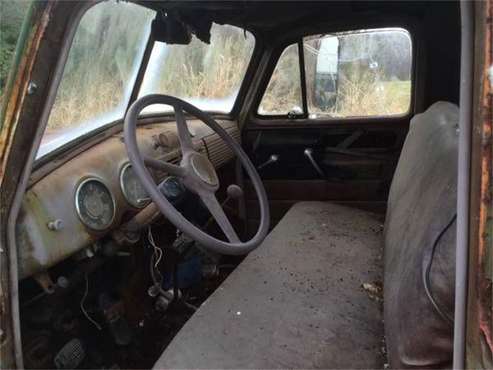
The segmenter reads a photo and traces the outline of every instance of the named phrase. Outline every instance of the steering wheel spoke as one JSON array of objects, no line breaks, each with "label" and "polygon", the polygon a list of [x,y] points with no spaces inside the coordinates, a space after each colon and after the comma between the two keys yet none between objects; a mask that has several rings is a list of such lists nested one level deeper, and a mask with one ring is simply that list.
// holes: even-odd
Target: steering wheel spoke
[{"label": "steering wheel spoke", "polygon": [[193,151],[195,151],[193,145],[192,140],[183,111],[182,107],[178,105],[175,105],[174,108],[176,120],[177,122],[178,138],[180,142],[182,153]]},{"label": "steering wheel spoke", "polygon": [[164,161],[159,160],[149,157],[145,156],[144,161],[145,165],[154,169],[166,172],[167,174],[179,177],[184,177],[185,175],[185,169],[179,166],[168,163]]},{"label": "steering wheel spoke", "polygon": [[238,236],[226,215],[221,205],[213,192],[205,191],[200,191],[199,195],[205,205],[227,238],[231,243],[239,243],[241,242]]}]

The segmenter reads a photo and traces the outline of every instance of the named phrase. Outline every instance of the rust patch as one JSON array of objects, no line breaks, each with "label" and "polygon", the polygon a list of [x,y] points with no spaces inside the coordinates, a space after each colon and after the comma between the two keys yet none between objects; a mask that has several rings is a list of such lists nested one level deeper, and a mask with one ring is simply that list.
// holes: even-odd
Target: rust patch
[{"label": "rust patch", "polygon": [[0,186],[4,179],[5,170],[10,149],[18,123],[21,110],[28,91],[36,55],[50,18],[50,12],[55,3],[49,2],[43,10],[39,17],[36,10],[30,15],[35,22],[29,27],[30,31],[26,37],[23,49],[16,51],[23,53],[17,63],[17,71],[11,86],[7,88],[5,96],[6,98],[5,107],[3,111],[3,120],[0,133]]},{"label": "rust patch", "polygon": [[493,328],[492,313],[492,271],[491,260],[493,257],[493,217],[492,180],[493,176],[492,163],[493,142],[492,138],[493,122],[493,96],[492,85],[490,79],[490,74],[493,67],[493,1],[489,0],[486,7],[487,14],[486,15],[485,56],[482,107],[483,112],[482,125],[481,171],[480,209],[479,210],[479,235],[478,256],[477,265],[479,276],[477,289],[479,294],[478,299],[479,327],[491,353],[493,353],[493,343],[492,332]]},{"label": "rust patch", "polygon": [[468,337],[469,347],[467,353],[467,362],[469,368],[493,368],[493,310],[492,306],[493,272],[493,140],[493,89],[490,79],[490,75],[493,62],[493,0],[489,0],[481,5],[482,13],[477,19],[478,28],[483,37],[479,39],[485,45],[480,49],[483,54],[476,54],[482,69],[478,68],[477,87],[478,94],[474,124],[477,138],[472,150],[477,153],[471,179],[477,183],[470,197],[478,202],[471,208],[471,222],[474,232],[471,236],[470,285],[468,311]]}]

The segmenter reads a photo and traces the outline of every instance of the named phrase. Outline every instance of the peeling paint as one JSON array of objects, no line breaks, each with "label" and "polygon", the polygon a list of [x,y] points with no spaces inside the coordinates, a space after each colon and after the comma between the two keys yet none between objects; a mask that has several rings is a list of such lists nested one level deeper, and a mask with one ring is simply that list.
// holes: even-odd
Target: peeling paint
[{"label": "peeling paint", "polygon": [[[17,50],[18,59],[15,60],[12,68],[18,71],[9,83],[4,95],[8,98],[2,108],[1,120],[0,143],[0,186],[3,181],[9,152],[18,123],[20,114],[24,101],[29,90],[29,82],[35,60],[34,56],[37,54],[40,44],[48,24],[50,11],[54,3],[47,3],[45,10],[41,6],[38,10],[38,2],[34,2],[33,6],[31,7],[29,16],[36,19],[32,25],[27,24],[23,26],[23,32],[21,36],[25,39],[24,43],[20,41],[19,45],[22,45],[21,50]],[[40,18],[32,15],[38,11],[42,11]]]},{"label": "peeling paint", "polygon": [[471,219],[472,225],[476,224],[477,228],[473,229],[475,233],[471,235],[470,276],[468,310],[467,367],[478,369],[486,369],[493,368],[493,309],[492,305],[493,293],[493,168],[493,22],[493,0],[482,3],[486,14],[482,14],[485,18],[478,23],[478,27],[485,27],[479,31],[483,32],[484,54],[477,57],[482,63],[483,72],[476,86],[478,92],[476,114],[474,118],[474,122],[476,133],[476,144],[473,148],[478,164],[473,171],[472,178],[476,185],[470,196],[478,201],[471,209]]}]

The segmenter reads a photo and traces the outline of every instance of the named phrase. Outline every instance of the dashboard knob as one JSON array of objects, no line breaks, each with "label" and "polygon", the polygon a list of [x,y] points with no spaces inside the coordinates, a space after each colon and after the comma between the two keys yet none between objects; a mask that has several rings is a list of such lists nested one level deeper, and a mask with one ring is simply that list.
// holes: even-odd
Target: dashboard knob
[{"label": "dashboard knob", "polygon": [[59,231],[63,229],[63,222],[61,219],[57,219],[55,220],[49,221],[47,225],[48,229],[54,231]]},{"label": "dashboard knob", "polygon": [[166,131],[154,137],[155,142],[154,145],[156,149],[160,147],[167,150],[173,149],[179,147],[179,143],[177,134],[173,132],[167,131]]},{"label": "dashboard knob", "polygon": [[227,195],[232,199],[238,199],[243,197],[243,191],[240,186],[239,186],[235,184],[232,184],[227,187]]}]

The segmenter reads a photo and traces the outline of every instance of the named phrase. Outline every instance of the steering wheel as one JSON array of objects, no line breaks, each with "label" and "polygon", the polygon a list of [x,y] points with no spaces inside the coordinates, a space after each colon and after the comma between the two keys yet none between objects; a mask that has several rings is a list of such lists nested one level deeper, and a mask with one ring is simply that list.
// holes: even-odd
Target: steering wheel
[{"label": "steering wheel", "polygon": [[[135,101],[127,112],[124,123],[124,139],[128,156],[135,172],[148,194],[166,218],[185,234],[209,250],[226,255],[239,255],[247,253],[256,248],[266,237],[269,227],[269,206],[264,186],[255,168],[239,144],[208,114],[194,106],[180,99],[165,95],[155,94],[145,96]],[[207,157],[194,149],[185,118],[184,111],[199,119],[207,125],[225,141],[239,159],[249,176],[255,189],[260,205],[260,225],[255,235],[249,241],[241,242],[215,195],[219,187],[219,180],[214,167]],[[143,109],[151,104],[165,104],[173,107],[177,125],[178,137],[182,154],[182,159],[179,166],[162,161],[142,156],[139,150],[136,137],[137,118]],[[228,241],[218,239],[203,231],[185,218],[167,199],[158,188],[146,166],[165,171],[166,173],[179,177],[186,188],[199,196],[225,235]]]}]

